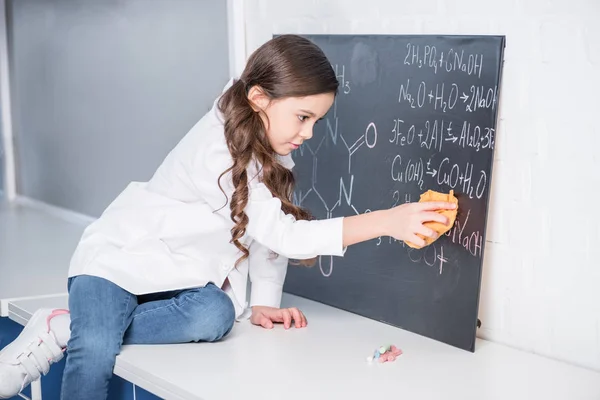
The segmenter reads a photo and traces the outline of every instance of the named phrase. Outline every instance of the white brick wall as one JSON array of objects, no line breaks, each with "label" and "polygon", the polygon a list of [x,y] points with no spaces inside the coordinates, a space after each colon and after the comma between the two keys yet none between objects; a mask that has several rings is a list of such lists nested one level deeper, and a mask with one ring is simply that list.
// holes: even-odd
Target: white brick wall
[{"label": "white brick wall", "polygon": [[600,251],[600,224],[597,214],[600,191],[600,49],[600,0],[411,0],[297,0],[247,0],[245,4],[246,50],[248,54],[270,38],[273,33],[393,33],[505,34],[507,39],[499,125],[485,259],[480,312],[484,326],[479,333],[482,337],[533,352],[600,370],[600,259],[593,251]]}]

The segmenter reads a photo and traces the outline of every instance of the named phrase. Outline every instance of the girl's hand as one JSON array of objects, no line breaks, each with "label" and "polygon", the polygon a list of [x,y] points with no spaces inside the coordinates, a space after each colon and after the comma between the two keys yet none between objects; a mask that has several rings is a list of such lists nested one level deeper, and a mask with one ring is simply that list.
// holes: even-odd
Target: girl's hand
[{"label": "girl's hand", "polygon": [[422,202],[420,203],[409,203],[398,206],[388,210],[388,235],[398,240],[411,242],[419,246],[425,246],[425,241],[418,236],[417,233],[427,237],[436,238],[438,233],[422,224],[426,222],[438,222],[444,225],[448,225],[449,221],[447,217],[434,211],[444,209],[452,210],[456,208],[455,204],[448,202]]},{"label": "girl's hand", "polygon": [[282,309],[264,306],[252,306],[252,313],[250,320],[252,324],[261,326],[264,328],[269,329],[273,328],[274,323],[283,323],[285,329],[289,329],[293,319],[296,328],[306,327],[307,323],[306,318],[302,312],[296,308],[284,308]]}]

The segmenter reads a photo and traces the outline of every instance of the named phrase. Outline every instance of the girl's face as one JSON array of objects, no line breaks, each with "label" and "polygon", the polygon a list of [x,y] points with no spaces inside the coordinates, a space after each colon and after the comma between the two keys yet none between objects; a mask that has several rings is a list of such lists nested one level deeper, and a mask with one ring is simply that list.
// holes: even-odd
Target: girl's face
[{"label": "girl's face", "polygon": [[332,105],[335,97],[333,93],[326,93],[302,97],[291,97],[275,100],[271,100],[260,91],[256,86],[249,91],[248,98],[265,112],[261,114],[266,128],[266,132],[269,142],[276,153],[283,156],[287,155],[297,148],[306,140],[310,139],[313,135],[313,126],[325,115]]}]

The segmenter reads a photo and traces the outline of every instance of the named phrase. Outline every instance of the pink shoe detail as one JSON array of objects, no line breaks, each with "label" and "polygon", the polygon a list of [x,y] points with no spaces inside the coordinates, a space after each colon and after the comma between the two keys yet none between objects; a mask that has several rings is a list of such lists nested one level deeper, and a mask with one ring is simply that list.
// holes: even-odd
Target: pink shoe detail
[{"label": "pink shoe detail", "polygon": [[69,310],[63,309],[56,309],[49,315],[48,315],[46,320],[47,324],[47,332],[49,333],[51,329],[50,327],[50,323],[51,319],[59,315],[69,314],[70,312]]},{"label": "pink shoe detail", "polygon": [[[55,317],[60,315],[69,314],[70,312],[69,310],[63,309],[55,309],[51,314],[47,316],[46,320],[47,326],[47,331],[49,334],[51,330],[50,326],[50,323],[51,319]],[[61,349],[63,353],[66,351],[66,347]],[[48,361],[53,361],[49,357]],[[42,342],[41,338],[40,340],[40,344]]]}]

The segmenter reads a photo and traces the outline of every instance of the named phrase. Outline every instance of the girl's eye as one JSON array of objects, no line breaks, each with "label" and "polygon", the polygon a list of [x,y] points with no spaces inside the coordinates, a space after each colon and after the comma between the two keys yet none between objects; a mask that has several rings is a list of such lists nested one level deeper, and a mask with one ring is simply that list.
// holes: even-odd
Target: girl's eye
[{"label": "girl's eye", "polygon": [[299,115],[298,117],[301,122],[303,122],[310,117],[303,115]]}]

